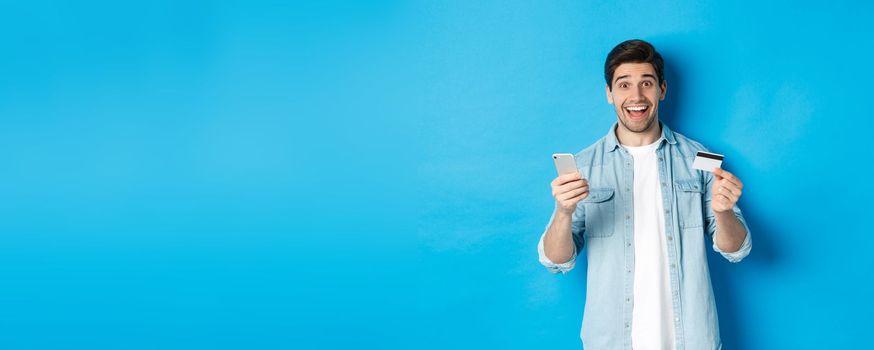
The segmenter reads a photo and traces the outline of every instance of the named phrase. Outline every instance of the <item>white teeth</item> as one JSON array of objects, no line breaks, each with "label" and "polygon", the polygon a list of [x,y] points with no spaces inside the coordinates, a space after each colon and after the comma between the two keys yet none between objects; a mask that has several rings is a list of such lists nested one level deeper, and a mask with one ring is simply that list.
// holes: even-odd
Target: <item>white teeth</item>
[{"label": "white teeth", "polygon": [[646,109],[648,107],[646,106],[629,106],[625,108],[631,111],[642,111]]}]

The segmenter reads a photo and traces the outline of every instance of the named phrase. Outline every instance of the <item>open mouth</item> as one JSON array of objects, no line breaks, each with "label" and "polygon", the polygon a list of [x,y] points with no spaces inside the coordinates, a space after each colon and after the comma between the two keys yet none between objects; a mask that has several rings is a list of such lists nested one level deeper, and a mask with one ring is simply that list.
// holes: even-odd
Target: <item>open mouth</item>
[{"label": "open mouth", "polygon": [[633,119],[639,120],[645,118],[647,114],[649,107],[648,105],[631,105],[625,106],[626,114]]}]

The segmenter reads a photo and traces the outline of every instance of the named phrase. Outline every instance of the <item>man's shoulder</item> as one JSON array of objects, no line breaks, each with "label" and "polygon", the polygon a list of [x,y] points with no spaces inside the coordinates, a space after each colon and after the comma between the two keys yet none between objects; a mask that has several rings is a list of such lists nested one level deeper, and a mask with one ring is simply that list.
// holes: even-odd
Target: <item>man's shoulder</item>
[{"label": "man's shoulder", "polygon": [[603,155],[608,151],[606,148],[606,136],[599,139],[592,144],[586,147],[575,154],[575,159],[578,164],[585,164],[591,166],[596,166],[601,164],[603,160]]},{"label": "man's shoulder", "polygon": [[603,152],[605,149],[605,145],[606,137],[602,137],[596,141],[592,144],[588,146],[576,153],[577,156],[589,155],[593,154],[597,152]]},{"label": "man's shoulder", "polygon": [[709,152],[709,149],[701,143],[682,134],[678,132],[672,130],[673,135],[676,142],[675,147],[677,152],[686,157],[694,157],[698,151],[704,151]]}]

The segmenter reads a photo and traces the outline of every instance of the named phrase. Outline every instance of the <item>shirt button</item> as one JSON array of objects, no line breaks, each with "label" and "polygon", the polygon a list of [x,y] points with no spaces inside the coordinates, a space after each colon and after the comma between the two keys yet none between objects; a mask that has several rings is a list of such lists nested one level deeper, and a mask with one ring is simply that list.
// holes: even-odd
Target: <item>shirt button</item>
[{"label": "shirt button", "polygon": [[629,328],[629,323],[626,322],[625,325],[626,328]]},{"label": "shirt button", "polygon": [[667,238],[668,240],[672,240],[672,236],[668,236]]},{"label": "shirt button", "polygon": [[672,263],[671,266],[672,269],[675,268],[675,264]]},{"label": "shirt button", "polygon": [[630,298],[626,298],[626,302],[630,302]]},{"label": "shirt button", "polygon": [[628,245],[630,248],[631,244],[632,243],[627,243],[627,247]]},{"label": "shirt button", "polygon": [[665,182],[661,182],[661,185],[664,186],[665,186]]},{"label": "shirt button", "polygon": [[626,219],[630,219],[630,215],[626,215]]},{"label": "shirt button", "polygon": [[675,321],[678,321],[678,323],[680,319],[681,318],[677,317],[676,316]]},{"label": "shirt button", "polygon": [[666,209],[665,212],[666,214],[670,214],[670,210],[668,209]]}]

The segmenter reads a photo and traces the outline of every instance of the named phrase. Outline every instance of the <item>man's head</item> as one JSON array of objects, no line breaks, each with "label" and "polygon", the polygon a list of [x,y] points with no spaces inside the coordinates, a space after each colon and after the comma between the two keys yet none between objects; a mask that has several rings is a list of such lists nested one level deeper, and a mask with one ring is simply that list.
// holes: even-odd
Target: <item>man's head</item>
[{"label": "man's head", "polygon": [[661,56],[650,43],[640,40],[629,40],[619,44],[608,54],[605,64],[606,91],[608,102],[613,105],[620,122],[625,129],[635,133],[643,133],[648,131],[655,125],[658,118],[658,102],[664,99],[667,86],[663,73],[664,64]]}]

